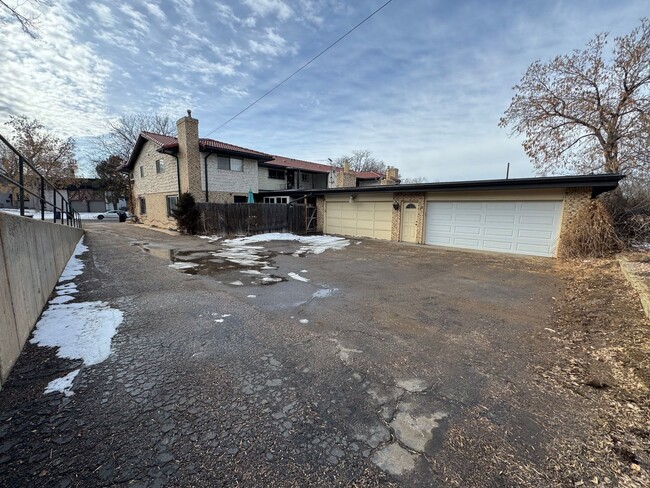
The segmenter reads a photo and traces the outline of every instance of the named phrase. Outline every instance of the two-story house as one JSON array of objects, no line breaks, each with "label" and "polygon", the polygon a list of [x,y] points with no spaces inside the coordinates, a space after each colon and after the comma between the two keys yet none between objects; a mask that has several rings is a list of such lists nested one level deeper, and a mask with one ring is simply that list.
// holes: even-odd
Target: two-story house
[{"label": "two-story house", "polygon": [[129,173],[134,213],[141,222],[162,227],[176,226],[171,214],[180,193],[190,192],[198,202],[218,202],[223,203],[246,202],[249,192],[257,193],[259,189],[259,176],[258,163],[274,160],[271,155],[211,139],[199,138],[198,121],[189,114],[177,121],[178,138],[145,132],[140,134],[129,159],[123,170]]}]

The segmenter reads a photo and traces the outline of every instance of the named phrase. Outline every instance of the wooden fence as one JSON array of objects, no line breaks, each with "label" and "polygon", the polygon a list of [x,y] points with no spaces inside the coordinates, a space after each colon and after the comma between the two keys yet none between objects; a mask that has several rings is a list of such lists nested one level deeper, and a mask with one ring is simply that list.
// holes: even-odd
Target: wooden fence
[{"label": "wooden fence", "polygon": [[243,203],[226,204],[216,203],[198,203],[204,233],[220,235],[253,234],[272,232],[288,232],[300,234],[315,231],[315,207],[311,206],[291,204]]}]

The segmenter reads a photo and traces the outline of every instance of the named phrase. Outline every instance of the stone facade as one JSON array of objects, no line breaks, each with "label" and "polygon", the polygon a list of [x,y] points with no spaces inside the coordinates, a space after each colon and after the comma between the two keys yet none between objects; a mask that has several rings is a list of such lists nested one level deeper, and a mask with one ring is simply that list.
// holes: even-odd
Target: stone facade
[{"label": "stone facade", "polygon": [[336,188],[352,187],[356,187],[357,182],[354,174],[345,171],[341,171],[336,173]]},{"label": "stone facade", "polygon": [[182,118],[177,121],[177,129],[179,150],[178,155],[180,171],[181,192],[190,192],[198,202],[204,201],[204,195],[201,195],[201,164],[202,160],[199,145],[198,120],[192,118],[188,111],[188,116]]},{"label": "stone facade", "polygon": [[[223,170],[218,168],[218,163],[217,154],[212,153],[208,158],[208,190],[210,195],[214,192],[236,194],[248,194],[250,189],[255,193],[259,192],[258,187],[259,176],[257,161],[249,159],[243,159],[242,171]],[[201,153],[201,167],[200,178],[201,184],[200,188],[202,193],[200,198],[197,199],[198,202],[205,202],[205,157],[208,153]]]},{"label": "stone facade", "polygon": [[[176,226],[175,220],[167,218],[167,211],[166,196],[178,196],[177,162],[174,156],[160,153],[156,150],[160,147],[148,140],[143,146],[138,158],[130,174],[131,182],[131,197],[132,211],[141,223],[168,228]],[[145,197],[147,214],[141,214],[139,198]],[[157,174],[156,161],[162,161],[162,172]],[[141,167],[144,172],[144,177],[142,174]]]},{"label": "stone facade", "polygon": [[567,188],[565,193],[561,228],[560,235],[560,241],[557,248],[558,257],[562,255],[562,237],[571,226],[575,225],[578,213],[587,206],[592,198],[592,190],[589,186],[584,188]]},{"label": "stone facade", "polygon": [[323,196],[319,196],[316,200],[317,222],[317,232],[324,232],[325,205],[325,199]]},{"label": "stone facade", "polygon": [[145,224],[157,227],[171,229],[176,228],[176,220],[172,217],[167,217],[167,196],[177,196],[177,192],[170,193],[149,193],[140,197],[144,198],[146,203],[146,213],[140,213],[140,203],[139,198],[134,202],[137,216],[139,221]]},{"label": "stone facade", "polygon": [[[424,244],[424,238],[426,195],[425,193],[399,193],[397,192],[393,194],[393,204],[391,228],[391,240],[396,241],[401,241],[401,220],[402,210],[406,204],[413,203],[417,204],[418,208],[417,223],[416,221],[417,231],[417,235],[416,242],[420,244]],[[396,204],[398,208],[395,208]]]}]

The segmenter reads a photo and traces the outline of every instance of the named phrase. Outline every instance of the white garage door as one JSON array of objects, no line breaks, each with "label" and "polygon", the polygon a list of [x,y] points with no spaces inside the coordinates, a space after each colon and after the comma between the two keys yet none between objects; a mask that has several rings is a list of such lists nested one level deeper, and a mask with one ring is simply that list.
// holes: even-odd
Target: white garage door
[{"label": "white garage door", "polygon": [[368,237],[390,240],[391,236],[392,202],[388,201],[380,202],[326,202],[325,233],[351,236]]},{"label": "white garage door", "polygon": [[427,202],[427,210],[425,240],[426,244],[521,254],[544,256],[554,256],[559,236],[562,212],[562,201],[460,201],[438,202]]}]

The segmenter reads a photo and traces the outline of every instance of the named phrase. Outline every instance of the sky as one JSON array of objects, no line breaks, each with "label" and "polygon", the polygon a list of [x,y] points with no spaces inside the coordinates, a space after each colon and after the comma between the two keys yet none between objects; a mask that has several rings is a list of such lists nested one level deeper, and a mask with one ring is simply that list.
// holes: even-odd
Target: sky
[{"label": "sky", "polygon": [[402,177],[422,177],[429,181],[473,180],[505,177],[506,165],[511,162],[510,177],[534,176],[532,166],[521,146],[522,139],[497,126],[514,93],[512,89],[531,63],[582,48],[595,34],[607,31],[613,36],[628,34],[648,12],[647,0],[513,0],[395,0],[287,83],[218,131],[214,130],[305,63],[370,14],[387,0],[109,0],[56,0],[43,7],[37,20],[39,39],[33,40],[5,17],[0,25],[0,125],[16,114],[36,118],[60,136],[77,139],[81,159],[94,148],[93,138],[106,132],[106,123],[122,115],[136,112],[167,113],[178,119],[190,109],[199,122],[200,135],[265,152],[321,163],[358,150],[371,150],[374,156],[400,169]]}]

